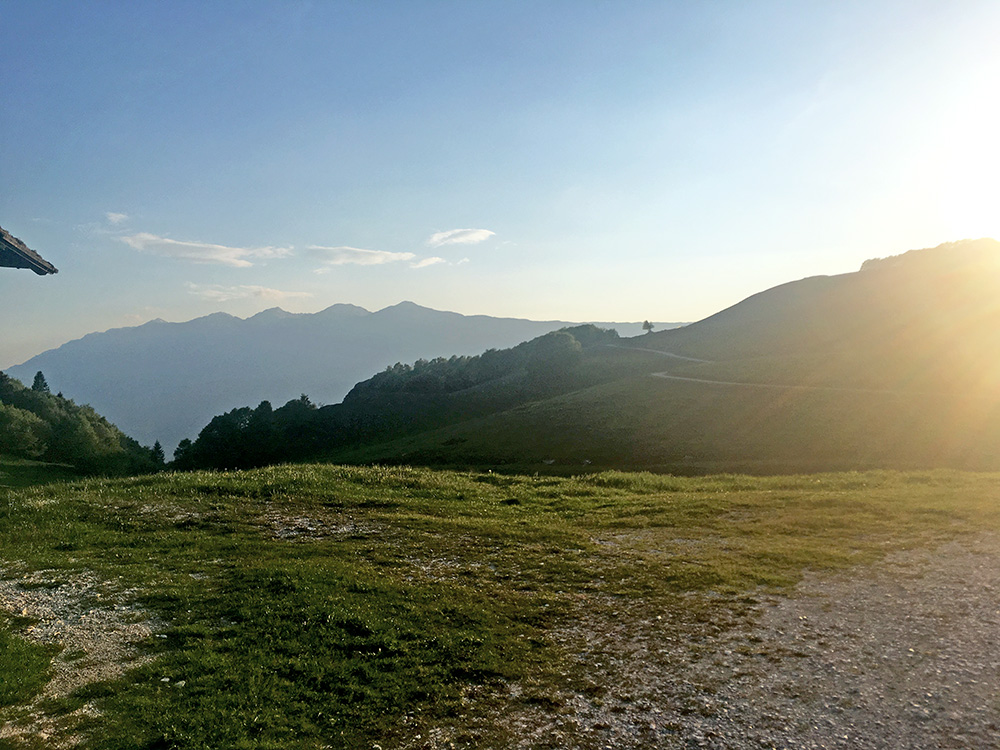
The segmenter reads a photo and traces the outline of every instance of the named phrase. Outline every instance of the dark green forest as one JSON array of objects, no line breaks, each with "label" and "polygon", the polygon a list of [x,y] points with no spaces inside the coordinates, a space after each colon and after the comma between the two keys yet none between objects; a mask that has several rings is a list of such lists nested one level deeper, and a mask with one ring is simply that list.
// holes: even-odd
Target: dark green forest
[{"label": "dark green forest", "polygon": [[87,405],[78,405],[60,394],[52,394],[43,374],[38,372],[31,388],[0,371],[0,453],[18,457],[69,465],[84,473],[103,474],[121,474],[147,472],[163,467],[162,461],[158,461],[154,450],[143,446],[123,433]]}]

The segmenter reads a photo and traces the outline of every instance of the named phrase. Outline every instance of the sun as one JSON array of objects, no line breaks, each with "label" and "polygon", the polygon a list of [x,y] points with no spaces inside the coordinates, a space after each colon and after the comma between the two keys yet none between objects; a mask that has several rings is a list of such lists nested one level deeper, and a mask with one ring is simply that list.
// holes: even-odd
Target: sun
[{"label": "sun", "polygon": [[945,225],[949,236],[957,239],[987,237],[1000,238],[1000,156],[995,145],[991,154],[986,149],[990,147],[980,141],[974,147],[970,145],[965,156],[948,165],[944,171],[941,189],[938,199],[941,220]]},{"label": "sun", "polygon": [[1000,66],[997,66],[991,87],[981,87],[960,106],[946,116],[938,153],[934,155],[936,198],[940,219],[949,236],[955,239],[989,237],[1000,239],[1000,127]]}]

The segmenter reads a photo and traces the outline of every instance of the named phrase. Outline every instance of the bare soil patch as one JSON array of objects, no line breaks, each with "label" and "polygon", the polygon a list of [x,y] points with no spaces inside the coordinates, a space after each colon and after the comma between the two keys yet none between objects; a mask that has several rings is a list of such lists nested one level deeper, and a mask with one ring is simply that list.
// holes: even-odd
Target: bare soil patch
[{"label": "bare soil patch", "polygon": [[18,578],[0,580],[0,608],[12,614],[34,620],[24,631],[25,638],[38,642],[60,646],[60,653],[53,659],[50,679],[43,691],[26,707],[16,711],[0,728],[0,739],[31,738],[44,740],[53,747],[72,746],[77,741],[69,729],[81,716],[96,713],[96,709],[88,704],[72,714],[57,719],[45,715],[43,705],[48,701],[65,697],[85,685],[116,678],[147,660],[136,648],[138,643],[153,636],[163,626],[147,613],[129,602],[131,592],[116,583],[104,581],[89,573],[67,574],[63,571],[42,570]]}]

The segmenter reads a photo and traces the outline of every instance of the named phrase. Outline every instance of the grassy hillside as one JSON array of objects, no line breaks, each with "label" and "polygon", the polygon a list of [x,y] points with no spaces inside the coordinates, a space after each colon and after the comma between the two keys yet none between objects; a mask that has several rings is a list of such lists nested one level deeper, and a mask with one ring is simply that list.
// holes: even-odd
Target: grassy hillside
[{"label": "grassy hillside", "polygon": [[[882,473],[760,478],[732,476],[692,479],[612,472],[574,478],[507,476],[405,469],[298,466],[225,474],[191,473],[0,491],[0,599],[22,603],[0,632],[0,748],[38,748],[77,739],[83,748],[295,748],[420,747],[432,736],[440,746],[505,748],[533,723],[572,712],[569,699],[601,703],[618,691],[577,656],[583,651],[600,661],[583,632],[630,625],[696,644],[700,634],[728,627],[759,589],[792,585],[804,572],[874,561],[890,550],[1000,526],[1000,475]],[[52,635],[48,644],[23,640],[28,628]],[[568,731],[571,746],[590,747],[591,738]]]},{"label": "grassy hillside", "polygon": [[13,489],[58,482],[65,482],[80,479],[81,474],[68,465],[47,463],[0,454],[0,489]]},{"label": "grassy hillside", "polygon": [[861,382],[887,388],[962,388],[1000,385],[1000,360],[994,355],[1000,342],[1000,241],[988,239],[957,242],[866,263],[859,272],[836,276],[807,278],[766,290],[704,320],[679,329],[642,336],[643,345],[716,362],[753,360],[758,370],[770,364],[772,380],[790,375],[827,381],[855,380],[851,373],[862,373]]},{"label": "grassy hillside", "polygon": [[419,360],[412,365],[398,364],[356,385],[341,404],[317,408],[306,396],[274,410],[267,401],[255,408],[241,407],[214,418],[193,443],[183,442],[175,455],[174,467],[181,469],[202,468],[222,469],[249,468],[269,464],[323,458],[338,450],[383,443],[391,439],[503,411],[513,407],[640,374],[649,374],[665,367],[661,353],[617,347],[617,333],[588,325],[551,333],[505,350],[489,350],[478,356]]},{"label": "grassy hillside", "polygon": [[353,462],[392,461],[433,465],[505,467],[521,471],[574,470],[615,467],[689,473],[728,471],[768,473],[876,468],[940,467],[990,469],[1000,467],[1000,409],[997,400],[956,395],[725,385],[641,376],[598,386],[406,438],[338,453],[337,459]]},{"label": "grassy hillside", "polygon": [[743,471],[766,472],[925,467],[1000,469],[1000,242],[982,240],[956,243],[868,263],[858,273],[806,279],[767,290],[709,318],[682,328],[625,340],[606,350],[607,357],[626,356],[625,346],[662,351],[654,370],[674,377],[636,377],[623,371],[619,379],[547,398],[540,398],[475,419],[455,420],[444,428],[384,444],[331,452],[332,457],[347,461],[397,461],[438,465],[503,465],[543,471],[549,466],[633,467],[680,472]]}]

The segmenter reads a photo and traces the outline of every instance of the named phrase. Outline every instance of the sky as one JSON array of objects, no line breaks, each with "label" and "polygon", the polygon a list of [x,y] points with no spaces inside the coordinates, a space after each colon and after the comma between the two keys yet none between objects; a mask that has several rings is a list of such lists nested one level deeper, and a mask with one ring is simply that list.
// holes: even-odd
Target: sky
[{"label": "sky", "polygon": [[185,2],[0,0],[0,225],[61,269],[54,277],[0,268],[0,369],[93,331],[163,319],[178,322],[221,310],[244,318],[269,307],[309,313],[344,302],[375,310],[407,300],[440,310],[547,320],[694,321],[772,286],[808,276],[856,271],[864,260],[965,238],[1000,235],[1000,3],[991,0],[667,2],[575,0]]}]

